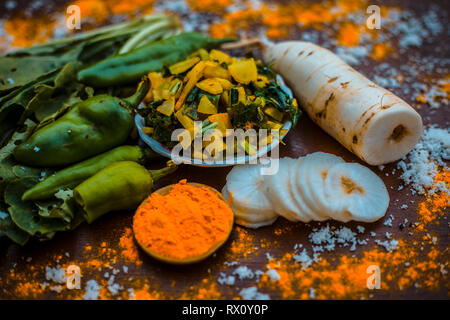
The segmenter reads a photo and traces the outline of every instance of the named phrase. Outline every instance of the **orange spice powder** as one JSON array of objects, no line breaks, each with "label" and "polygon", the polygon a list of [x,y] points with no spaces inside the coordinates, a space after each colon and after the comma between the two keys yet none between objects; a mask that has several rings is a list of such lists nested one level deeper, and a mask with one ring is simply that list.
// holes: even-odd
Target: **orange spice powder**
[{"label": "orange spice powder", "polygon": [[[450,205],[450,199],[449,195],[445,192],[438,192],[427,196],[427,198],[418,205],[418,217],[420,222],[423,222],[416,228],[420,231],[425,231],[425,226],[436,220],[448,212],[447,210]],[[450,189],[450,174],[449,170],[445,169],[438,170],[434,180],[435,184],[444,183]]]},{"label": "orange spice powder", "polygon": [[382,60],[386,58],[386,56],[393,50],[385,43],[376,43],[373,48],[373,52],[371,56],[372,59],[378,60]]},{"label": "orange spice powder", "polygon": [[232,0],[187,0],[187,2],[191,8],[197,11],[219,12],[223,11],[224,9],[232,4]]},{"label": "orange spice powder", "polygon": [[367,299],[372,292],[367,287],[367,279],[371,275],[367,273],[367,268],[372,265],[379,266],[381,275],[381,290],[386,291],[390,289],[401,290],[419,285],[431,290],[439,288],[440,280],[449,277],[441,274],[441,266],[445,266],[446,262],[445,255],[438,248],[432,247],[422,253],[410,243],[400,240],[399,246],[395,251],[388,252],[375,246],[363,251],[360,257],[344,254],[331,258],[323,258],[305,269],[299,264],[294,262],[292,253],[287,253],[280,258],[271,260],[267,265],[268,269],[276,270],[281,279],[273,283],[265,273],[258,283],[258,288],[279,291],[283,299],[311,299],[311,290],[313,290],[315,299],[355,299],[360,298]]},{"label": "orange spice powder", "polygon": [[163,196],[155,192],[140,205],[135,214],[133,224],[136,240],[141,244],[157,254],[177,259],[192,257],[204,254],[218,243],[225,240],[228,236],[233,219],[233,213],[228,205],[213,191],[204,187],[198,187],[187,184],[186,180],[182,180],[172,188],[168,194]]},{"label": "orange spice powder", "polygon": [[53,36],[53,31],[55,27],[55,22],[48,17],[42,18],[30,18],[20,15],[16,16],[16,17],[8,19],[4,21],[4,31],[9,35],[13,37],[13,40],[10,45],[16,47],[25,47],[33,45],[33,44],[45,42]]},{"label": "orange spice powder", "polygon": [[124,258],[128,261],[133,262],[138,266],[142,265],[142,261],[139,257],[138,249],[135,243],[133,238],[132,229],[130,228],[126,228],[124,233],[121,237],[119,241],[119,245],[122,249],[121,253]]},{"label": "orange spice powder", "polygon": [[353,47],[358,45],[359,44],[360,34],[361,27],[353,24],[347,23],[341,27],[337,36],[337,41],[339,45],[341,45],[349,47]]},{"label": "orange spice powder", "polygon": [[144,285],[143,288],[136,290],[134,290],[134,294],[132,297],[133,300],[157,300],[162,298],[160,293],[156,291],[150,291],[150,289],[148,285]]}]

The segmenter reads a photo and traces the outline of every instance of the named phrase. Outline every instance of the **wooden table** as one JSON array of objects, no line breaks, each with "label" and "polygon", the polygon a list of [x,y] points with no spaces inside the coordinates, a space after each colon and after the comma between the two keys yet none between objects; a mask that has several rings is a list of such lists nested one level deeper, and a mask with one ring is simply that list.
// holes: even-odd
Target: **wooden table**
[{"label": "wooden table", "polygon": [[[32,286],[45,282],[57,285],[45,279],[45,266],[54,267],[58,265],[77,264],[84,266],[94,255],[105,264],[109,262],[120,272],[115,275],[115,282],[125,287],[118,296],[105,293],[106,298],[127,298],[126,289],[132,288],[136,291],[143,288],[156,298],[237,298],[241,289],[256,285],[255,279],[236,280],[235,286],[226,286],[216,283],[222,271],[229,275],[237,266],[228,266],[224,263],[238,260],[240,266],[247,266],[253,270],[264,270],[268,262],[266,252],[277,259],[292,251],[295,244],[302,244],[308,251],[312,252],[308,236],[315,227],[324,227],[325,223],[293,224],[281,218],[272,226],[254,230],[245,230],[237,226],[226,245],[220,249],[214,257],[196,265],[181,267],[168,266],[155,261],[138,251],[143,264],[138,266],[123,259],[118,243],[125,229],[131,226],[132,212],[115,212],[107,215],[90,225],[84,224],[74,231],[58,234],[53,240],[43,243],[34,242],[22,248],[4,239],[0,239],[0,299],[28,298],[49,299],[80,298],[84,293],[84,287],[88,279],[95,279],[99,282],[108,280],[103,276],[106,271],[112,274],[112,269],[103,266],[101,271],[92,267],[82,271],[82,290],[63,290],[59,293],[47,289],[36,292],[25,290],[27,282]],[[383,171],[371,167],[384,181],[390,193],[391,203],[386,216],[394,215],[393,227],[385,226],[385,219],[370,224],[354,223],[343,224],[330,221],[328,225],[336,227],[346,226],[356,232],[358,224],[365,227],[363,237],[369,237],[370,232],[376,232],[378,239],[385,240],[384,233],[391,232],[393,238],[412,242],[416,239],[419,247],[422,240],[417,234],[407,235],[413,230],[408,225],[404,230],[397,227],[406,217],[410,223],[417,221],[416,206],[425,198],[410,195],[409,188],[396,189],[401,184],[399,169],[391,175],[396,163],[385,166]],[[367,57],[362,57],[357,69],[373,79],[380,69],[376,67],[385,62],[401,74],[401,65],[409,65],[414,56],[426,63],[432,58],[442,62],[440,71],[426,76],[444,77],[448,72],[448,36],[442,32],[418,47],[410,47],[407,52],[390,54],[384,62],[376,61]],[[289,133],[280,151],[281,156],[297,157],[316,151],[324,151],[342,156],[347,161],[362,162],[313,123],[305,114],[296,128]],[[417,289],[413,284],[402,290],[390,285],[390,289],[369,291],[364,288],[350,296],[339,296],[335,298],[399,298],[414,299],[431,298],[448,299],[449,279],[443,274],[436,279],[435,289],[429,289],[425,283],[419,283]],[[187,178],[190,182],[200,182],[221,190],[230,168],[202,168],[182,165],[176,173],[158,182],[156,188]],[[425,125],[434,124],[446,128],[449,121],[448,105],[435,110],[426,105],[419,105],[414,96],[405,94],[405,88],[412,89],[413,83],[406,82],[391,90],[418,108],[418,112],[423,116]],[[442,223],[428,227],[430,232],[440,239],[436,247],[443,254],[439,257],[448,263],[448,224],[446,219],[442,219]],[[322,258],[331,260],[341,255],[361,257],[364,251],[377,247],[371,237],[368,245],[359,245],[352,253],[348,247],[338,248],[334,251],[322,253]],[[399,1],[399,7],[420,16],[430,8],[430,3]],[[38,1],[17,1],[19,5],[12,9],[6,9],[4,0],[0,6],[0,18],[10,19],[20,12],[24,3],[30,4]],[[277,289],[258,289],[273,299],[284,298],[282,286]],[[444,30],[448,19],[448,6],[445,1],[435,1],[435,6],[440,6],[441,21],[445,21]],[[47,11],[59,11],[67,1],[52,1]],[[286,297],[296,299],[304,297],[305,291],[302,287],[301,291]],[[304,31],[294,28],[290,34],[291,38],[299,37]],[[235,248],[247,243],[246,247],[251,253],[246,256],[242,255],[242,249]],[[31,12],[31,17],[37,17],[44,12],[40,9]],[[330,39],[319,37],[318,42],[325,46]],[[163,166],[165,159],[156,161],[152,167]],[[403,265],[396,268],[408,275],[407,266]],[[117,252],[101,252],[102,245]],[[403,203],[409,203],[406,210],[399,208]],[[397,40],[389,38],[389,44],[394,44]],[[311,29],[311,34],[320,34],[317,30]],[[128,267],[128,274],[123,271],[123,265]],[[250,240],[259,249],[253,250]],[[92,246],[91,251],[86,251],[86,245]],[[382,282],[389,277],[382,274]],[[388,1],[386,5],[391,6],[394,1]],[[430,257],[424,257],[421,261],[428,261]],[[205,289],[203,296],[201,288]],[[315,269],[314,263],[310,268]]]}]

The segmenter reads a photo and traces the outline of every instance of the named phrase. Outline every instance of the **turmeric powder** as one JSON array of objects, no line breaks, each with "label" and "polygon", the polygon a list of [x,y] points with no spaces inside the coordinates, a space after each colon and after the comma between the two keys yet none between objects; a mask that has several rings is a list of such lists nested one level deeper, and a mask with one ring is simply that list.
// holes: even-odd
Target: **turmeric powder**
[{"label": "turmeric powder", "polygon": [[199,187],[187,184],[186,180],[182,180],[171,189],[167,195],[154,193],[145,200],[137,210],[134,217],[133,226],[135,237],[139,244],[160,256],[175,259],[185,259],[204,255],[217,246],[217,244],[225,241],[229,235],[233,218],[233,213],[229,206],[213,191],[205,187]]},{"label": "turmeric powder", "polygon": [[141,266],[143,262],[142,261],[139,257],[138,251],[137,247],[134,242],[131,228],[127,227],[124,233],[121,237],[119,241],[119,246],[120,246],[122,250],[121,254],[123,258],[127,261],[134,262],[137,266]]}]

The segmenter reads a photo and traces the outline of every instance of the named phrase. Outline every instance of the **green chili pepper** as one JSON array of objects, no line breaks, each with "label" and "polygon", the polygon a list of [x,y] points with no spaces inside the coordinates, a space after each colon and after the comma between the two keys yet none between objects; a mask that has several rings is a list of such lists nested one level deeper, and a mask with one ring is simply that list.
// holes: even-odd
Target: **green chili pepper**
[{"label": "green chili pepper", "polygon": [[159,155],[147,148],[142,148],[138,146],[121,146],[73,165],[58,172],[35,185],[24,193],[22,197],[23,201],[32,200],[37,200],[46,199],[51,197],[60,190],[70,189],[74,188],[85,180],[92,176],[105,167],[112,163],[120,161],[132,161],[143,164]]},{"label": "green chili pepper", "polygon": [[235,41],[234,39],[210,39],[207,35],[192,32],[190,33],[184,33],[159,41],[153,42],[124,54],[113,56],[99,62],[79,71],[78,76],[79,81],[93,87],[102,87],[119,85],[136,82],[143,76],[151,72],[160,71],[164,67],[186,59],[188,55],[201,48],[212,49],[217,47],[224,43]]},{"label": "green chili pepper", "polygon": [[111,211],[126,210],[131,210],[136,208],[148,195],[152,190],[154,181],[162,177],[175,171],[177,167],[172,161],[167,162],[167,167],[162,169],[149,171],[144,167],[136,162],[128,161],[119,161],[111,164],[77,186],[74,190],[74,197],[76,201],[84,211],[86,220],[89,224],[104,214]]},{"label": "green chili pepper", "polygon": [[45,126],[34,133],[24,142],[15,149],[13,154],[17,161],[31,166],[42,167],[48,167],[68,165],[88,158],[125,143],[133,128],[134,124],[131,110],[137,107],[149,90],[149,81],[146,77],[134,95],[125,99],[121,99],[103,94],[92,97],[77,104],[59,119]]}]

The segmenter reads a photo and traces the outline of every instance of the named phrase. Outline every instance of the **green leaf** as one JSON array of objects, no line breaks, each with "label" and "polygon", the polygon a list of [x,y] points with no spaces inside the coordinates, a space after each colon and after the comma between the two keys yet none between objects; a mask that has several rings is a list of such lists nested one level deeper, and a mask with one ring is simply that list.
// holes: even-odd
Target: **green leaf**
[{"label": "green leaf", "polygon": [[42,180],[43,178],[53,174],[55,171],[51,169],[48,169],[36,168],[20,165],[15,165],[12,169],[13,172],[16,178],[22,179],[25,178],[32,178],[38,180]]},{"label": "green leaf", "polygon": [[9,213],[5,212],[7,211],[0,210],[0,233],[9,238],[14,242],[22,246],[26,244],[30,237],[27,233],[17,227],[13,222],[10,217]]},{"label": "green leaf", "polygon": [[0,205],[3,201],[3,195],[7,185],[10,181],[16,178],[16,177],[13,172],[12,169],[15,164],[11,157],[9,157],[2,160],[0,160]]},{"label": "green leaf", "polygon": [[0,124],[0,148],[1,148],[6,145],[8,141],[16,129],[16,125],[15,125],[18,119],[17,115],[12,114],[8,114],[4,122]]},{"label": "green leaf", "polygon": [[37,201],[36,203],[36,207],[37,205],[39,211],[38,213],[40,217],[44,218],[61,219],[66,222],[69,223],[73,217],[66,212],[66,211],[61,209],[60,206],[62,201],[56,200],[48,200],[46,201]]},{"label": "green leaf", "polygon": [[0,127],[4,124],[6,118],[12,113],[21,116],[26,107],[36,94],[34,90],[36,86],[43,84],[50,85],[54,80],[58,73],[58,71],[54,71],[43,75],[35,80],[31,81],[17,90],[15,90],[6,96],[0,98]]},{"label": "green leaf", "polygon": [[60,66],[54,57],[10,57],[6,57],[0,58],[0,93],[8,91],[28,84],[32,80],[36,79],[42,75],[53,71],[60,67]]},{"label": "green leaf", "polygon": [[73,197],[73,190],[61,190],[55,194],[55,198],[50,200],[42,201],[37,201],[36,204],[39,209],[39,216],[46,218],[53,218],[62,219],[67,222],[70,223],[75,216],[77,208],[76,203]]},{"label": "green leaf", "polygon": [[198,102],[196,103],[200,103],[199,102],[203,96],[206,96],[210,102],[211,102],[217,107],[219,106],[219,102],[221,95],[222,94],[218,94],[216,95],[210,94],[206,92],[203,91],[199,93],[198,98]]},{"label": "green leaf", "polygon": [[19,180],[14,180],[7,185],[5,192],[5,201],[9,206],[8,211],[13,222],[22,230],[32,236],[36,236],[47,239],[53,237],[54,233],[58,231],[63,231],[69,229],[70,227],[67,222],[61,219],[43,218],[39,215],[36,206],[31,202],[21,200],[23,193],[34,185],[38,181],[32,178],[26,178]]},{"label": "green leaf", "polygon": [[247,105],[241,104],[243,103],[238,103],[232,107],[231,114],[231,121],[234,128],[243,128],[249,123],[253,123],[256,130],[261,124],[264,119],[261,116],[261,112],[259,112],[259,107],[256,103],[251,103]]},{"label": "green leaf", "polygon": [[43,84],[36,85],[34,89],[35,95],[26,106],[24,111],[19,121],[21,123],[34,114],[39,121],[43,121],[42,120],[58,111],[65,103],[70,98],[77,95],[84,86],[76,81],[76,74],[81,65],[79,62],[70,62],[63,66],[53,81],[53,85]]},{"label": "green leaf", "polygon": [[76,61],[83,49],[81,45],[72,48],[61,55],[39,56],[7,56],[0,58],[0,97],[3,93],[8,92],[16,88],[21,87],[36,79],[44,75],[59,69],[68,62]]},{"label": "green leaf", "polygon": [[27,119],[22,127],[18,128],[14,133],[9,141],[7,145],[0,149],[0,160],[5,159],[10,156],[16,147],[18,145],[27,139],[31,134],[37,125],[32,121],[28,119]]},{"label": "green leaf", "polygon": [[36,118],[40,121],[38,125],[35,130],[36,131],[49,124],[50,123],[55,121],[66,113],[76,104],[83,100],[79,97],[74,94],[79,94],[76,92],[70,97],[65,101],[60,104],[51,104],[56,107],[48,106],[44,106],[36,110],[35,114]]}]

